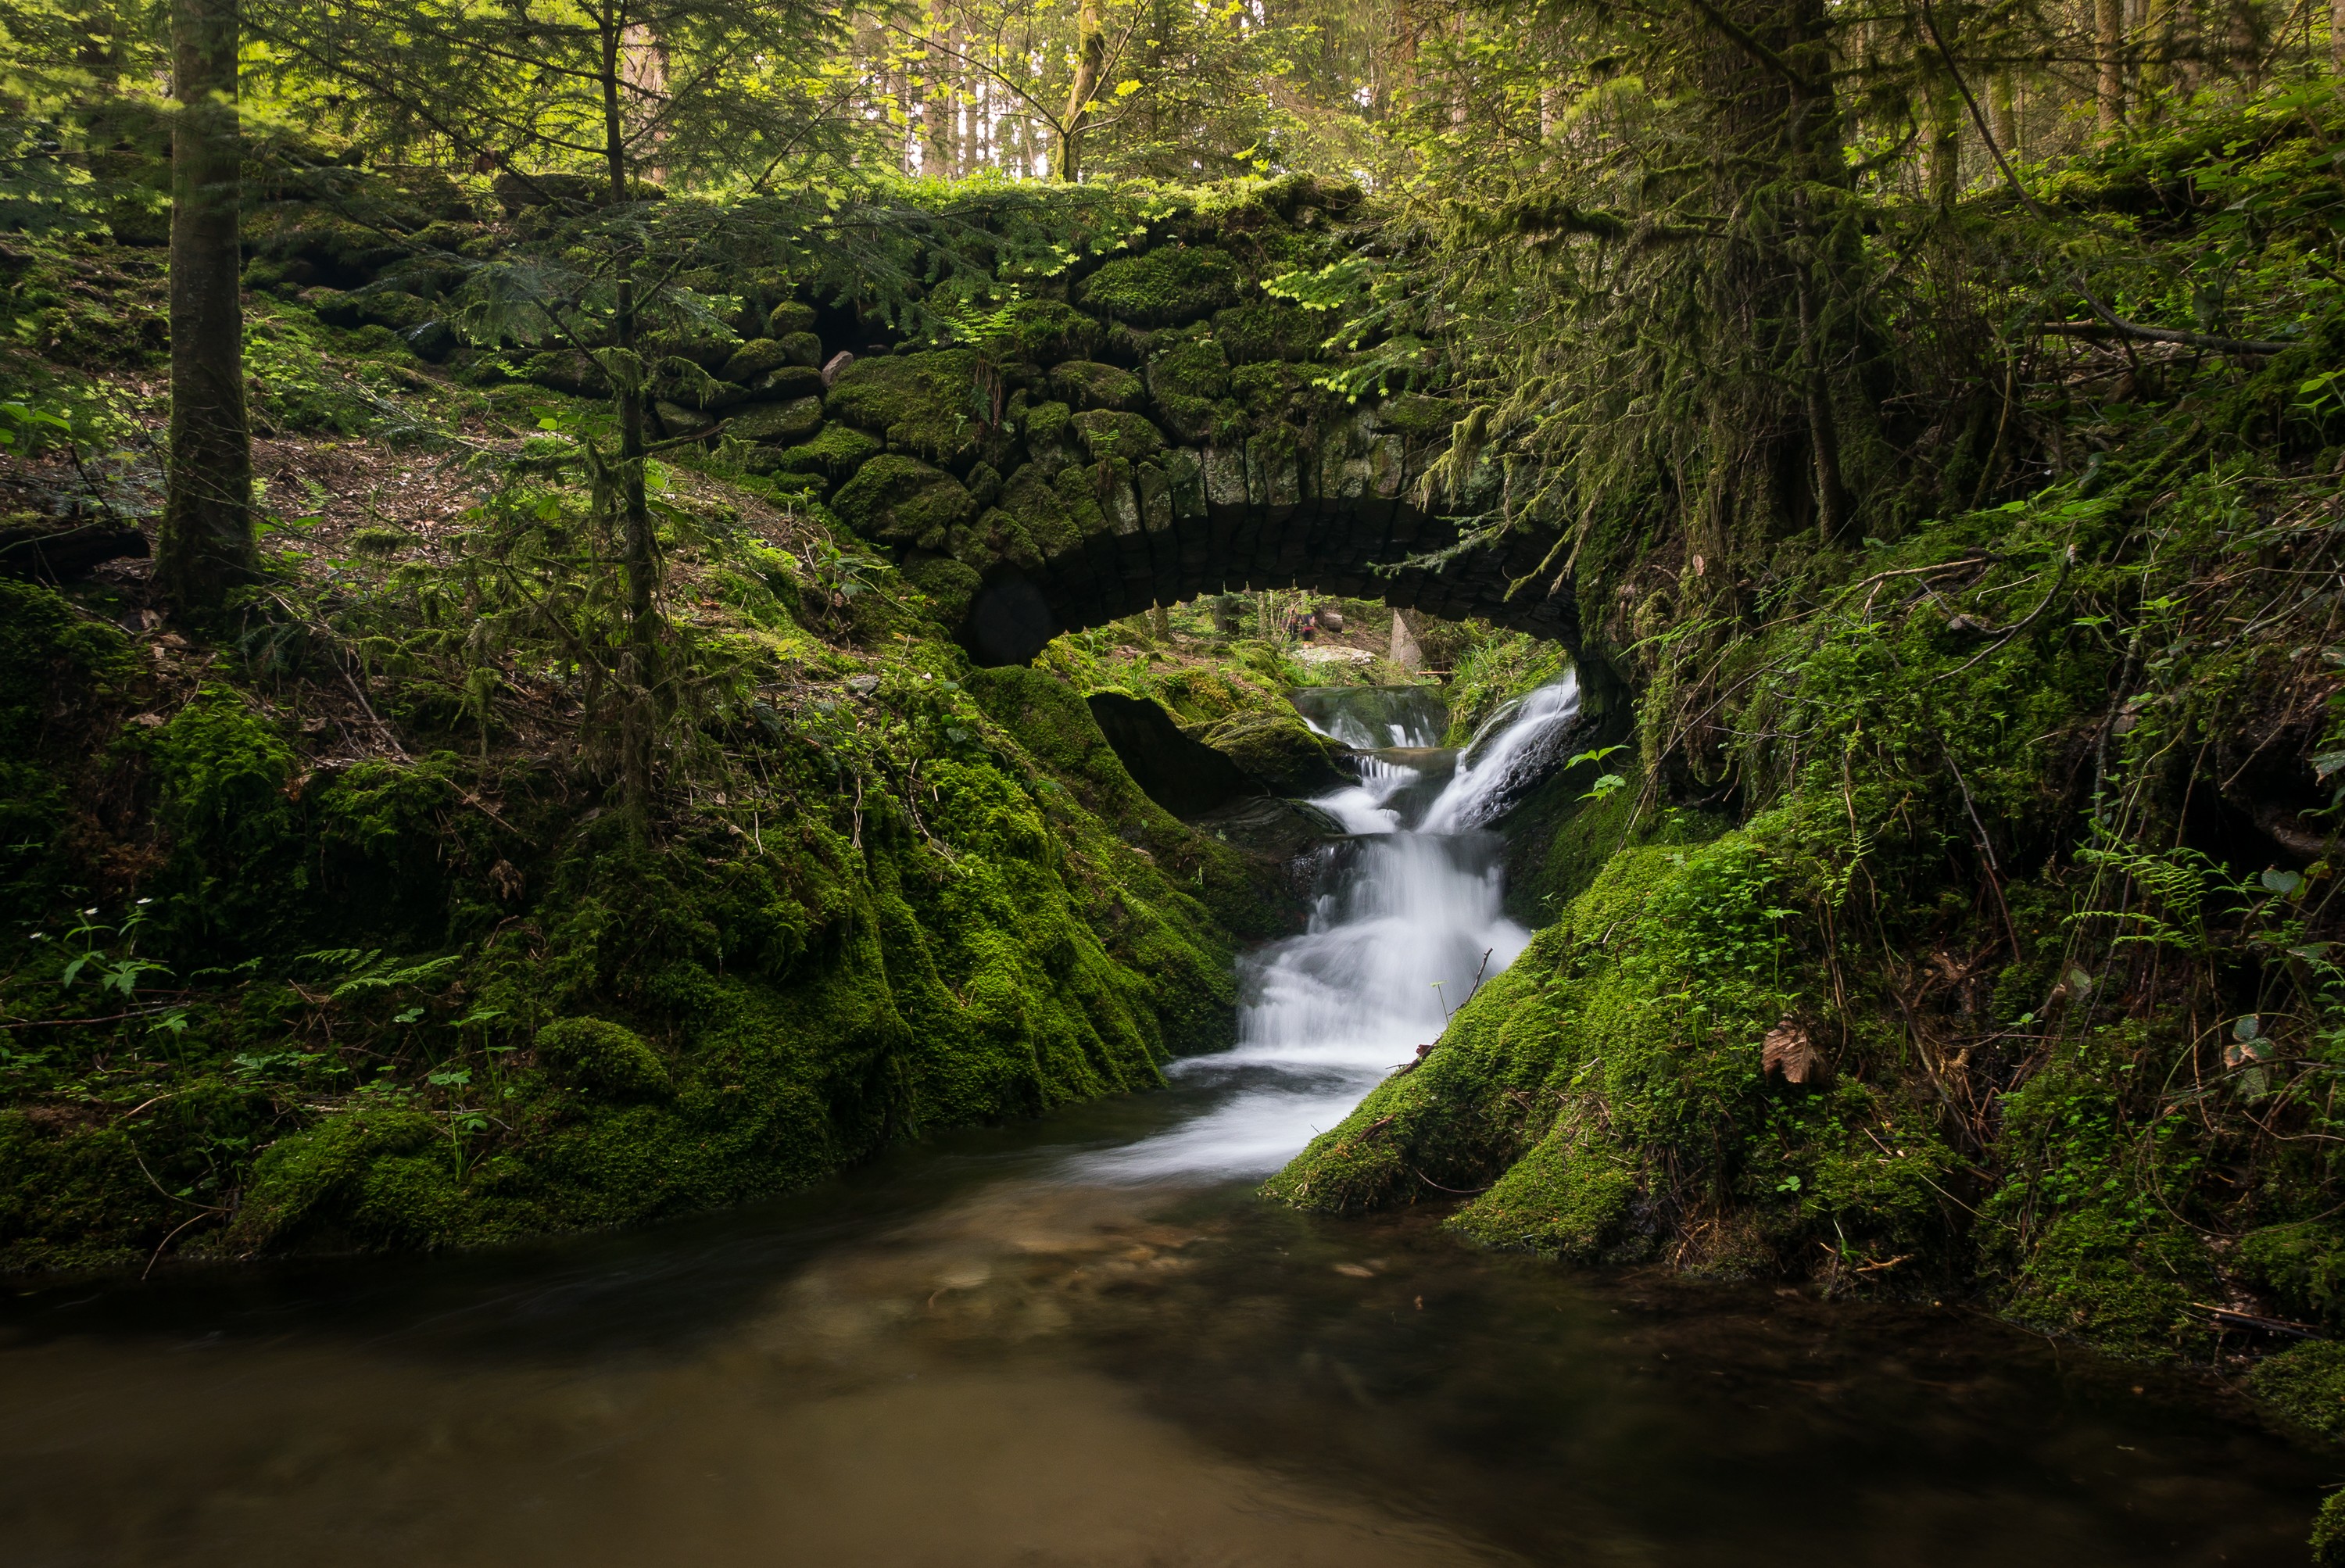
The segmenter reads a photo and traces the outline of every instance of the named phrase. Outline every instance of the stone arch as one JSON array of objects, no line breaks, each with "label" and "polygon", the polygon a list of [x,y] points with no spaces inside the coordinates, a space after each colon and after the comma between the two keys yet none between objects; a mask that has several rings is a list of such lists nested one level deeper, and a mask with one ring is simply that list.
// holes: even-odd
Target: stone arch
[{"label": "stone arch", "polygon": [[[1475,616],[1576,644],[1579,625],[1550,526],[1518,526],[1494,545],[1459,549],[1460,521],[1420,504],[1426,469],[1446,452],[1463,403],[1415,392],[1353,401],[1331,392],[1323,344],[1330,322],[1261,289],[1264,280],[1350,253],[1341,218],[1358,205],[1358,192],[1290,178],[1213,210],[1172,213],[1128,250],[1044,284],[999,314],[980,344],[867,351],[811,391],[797,370],[784,401],[730,421],[768,469],[820,489],[842,522],[894,551],[909,579],[934,599],[980,663],[1022,664],[1055,635],[1217,590],[1290,585],[1386,602],[1447,619]],[[1465,479],[1457,512],[1486,517],[1508,501],[1507,478],[1487,455]]]}]

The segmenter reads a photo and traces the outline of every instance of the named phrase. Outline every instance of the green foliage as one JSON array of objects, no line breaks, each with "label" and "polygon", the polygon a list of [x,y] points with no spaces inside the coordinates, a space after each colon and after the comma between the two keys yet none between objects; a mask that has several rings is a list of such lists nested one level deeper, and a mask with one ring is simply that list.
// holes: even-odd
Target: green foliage
[{"label": "green foliage", "polygon": [[1234,299],[1240,274],[1236,260],[1221,249],[1202,245],[1156,247],[1141,254],[1107,261],[1078,286],[1081,303],[1115,320],[1144,327],[1172,327],[1201,320]]}]

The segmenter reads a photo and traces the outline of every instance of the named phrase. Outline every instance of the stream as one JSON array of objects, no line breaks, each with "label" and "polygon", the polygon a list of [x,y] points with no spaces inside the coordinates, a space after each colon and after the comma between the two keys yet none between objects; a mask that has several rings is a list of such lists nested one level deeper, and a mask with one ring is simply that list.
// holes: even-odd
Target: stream
[{"label": "stream", "polygon": [[1239,1044],[1172,1066],[1168,1089],[909,1147],[813,1193],[667,1226],[434,1258],[307,1260],[67,1288],[19,1282],[0,1313],[0,1560],[16,1568],[113,1565],[868,1564],[888,1568],[1492,1563],[2033,1565],[2304,1563],[2304,1534],[2332,1467],[2275,1439],[2202,1378],[2111,1362],[1952,1306],[1825,1304],[1801,1291],[1638,1273],[1581,1273],[1459,1246],[1429,1211],[1335,1220],[1265,1206],[1252,1188],[1418,1047],[1529,939],[1502,911],[1492,816],[1547,759],[1578,707],[1568,680],[1503,713],[1459,754],[1440,749],[1437,704],[1300,695],[1312,723],[1365,751],[1360,784],[1316,802],[1348,831],[1323,851],[1309,927],[1244,961]]}]

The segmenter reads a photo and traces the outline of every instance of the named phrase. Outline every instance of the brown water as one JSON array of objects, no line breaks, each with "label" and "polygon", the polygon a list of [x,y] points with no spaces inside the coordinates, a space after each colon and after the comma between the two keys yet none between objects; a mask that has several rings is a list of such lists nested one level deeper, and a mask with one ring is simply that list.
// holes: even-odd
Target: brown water
[{"label": "brown water", "polygon": [[2308,1518],[2337,1467],[2287,1450],[2198,1381],[2114,1365],[1952,1309],[1848,1308],[1762,1288],[1574,1273],[1457,1247],[1424,1216],[1331,1222],[1266,1207],[1243,1184],[1191,1175],[1138,1186],[1098,1179],[1112,1156],[1207,1120],[1243,1086],[1207,1082],[911,1153],[817,1195],[665,1228],[426,1262],[317,1265],[17,1295],[0,1329],[0,1561],[11,1565],[423,1564],[1321,1565],[1543,1563],[1609,1565],[2302,1563]]}]

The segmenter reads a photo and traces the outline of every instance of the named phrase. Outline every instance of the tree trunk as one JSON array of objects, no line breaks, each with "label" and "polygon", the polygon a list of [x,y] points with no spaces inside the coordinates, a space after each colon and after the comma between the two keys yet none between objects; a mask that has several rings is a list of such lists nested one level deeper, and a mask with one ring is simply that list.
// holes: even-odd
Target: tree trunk
[{"label": "tree trunk", "polygon": [[2330,21],[2330,42],[2331,68],[2333,74],[2345,75],[2345,0],[2331,0]]},{"label": "tree trunk", "polygon": [[251,578],[256,560],[250,512],[252,465],[241,357],[239,126],[236,99],[239,28],[239,0],[172,0],[175,98],[181,107],[173,123],[169,282],[171,359],[168,489],[157,564],[157,586],[173,611],[200,618],[218,613],[232,587]]},{"label": "tree trunk", "polygon": [[[624,705],[621,727],[621,776],[625,811],[638,834],[648,830],[656,712],[659,644],[656,610],[659,562],[645,484],[647,368],[612,375],[621,429],[617,474],[621,516],[621,555],[626,591],[627,642],[619,674]],[[629,181],[620,82],[622,35],[614,23],[605,26],[602,79],[605,124],[605,165],[614,206],[628,199]],[[629,257],[621,256],[612,325],[614,346],[628,355],[638,355],[638,308]]]},{"label": "tree trunk", "polygon": [[2115,130],[2122,121],[2124,112],[2124,0],[2095,0],[2095,40],[2098,68],[2096,100],[2097,126],[2104,133]]},{"label": "tree trunk", "polygon": [[1990,117],[1992,129],[2001,150],[2008,157],[2016,158],[2019,152],[2016,99],[2013,72],[2007,67],[1997,70],[1990,80],[1991,108]]},{"label": "tree trunk", "polygon": [[1079,181],[1081,169],[1082,119],[1097,93],[1104,59],[1104,36],[1098,0],[1079,0],[1076,67],[1058,147],[1056,178],[1066,184]]}]

